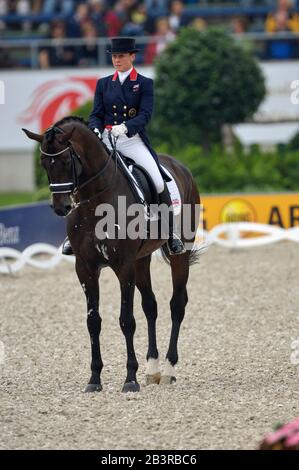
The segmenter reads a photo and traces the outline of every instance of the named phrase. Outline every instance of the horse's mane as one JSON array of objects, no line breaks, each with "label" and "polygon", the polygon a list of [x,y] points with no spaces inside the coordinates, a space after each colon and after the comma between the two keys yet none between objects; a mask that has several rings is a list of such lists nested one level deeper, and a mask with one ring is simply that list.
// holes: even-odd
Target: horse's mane
[{"label": "horse's mane", "polygon": [[63,118],[55,123],[54,126],[58,126],[69,123],[75,122],[79,122],[88,127],[88,125],[87,121],[84,120],[84,118],[77,116],[70,115]]},{"label": "horse's mane", "polygon": [[73,122],[76,123],[80,123],[90,130],[88,126],[88,122],[84,120],[84,118],[77,116],[70,115],[65,117],[58,121],[54,124],[48,129],[45,131],[46,138],[48,142],[52,142],[58,130],[57,127],[58,127],[64,124],[68,124]]}]

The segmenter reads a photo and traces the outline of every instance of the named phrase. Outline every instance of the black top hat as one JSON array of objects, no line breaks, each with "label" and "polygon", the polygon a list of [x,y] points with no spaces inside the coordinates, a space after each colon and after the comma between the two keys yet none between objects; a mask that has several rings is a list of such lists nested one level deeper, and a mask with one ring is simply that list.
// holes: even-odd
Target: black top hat
[{"label": "black top hat", "polygon": [[139,51],[140,50],[136,48],[135,43],[135,39],[133,38],[119,37],[115,38],[111,38],[111,44],[112,45],[108,46],[107,52],[112,54],[123,53],[134,53]]}]

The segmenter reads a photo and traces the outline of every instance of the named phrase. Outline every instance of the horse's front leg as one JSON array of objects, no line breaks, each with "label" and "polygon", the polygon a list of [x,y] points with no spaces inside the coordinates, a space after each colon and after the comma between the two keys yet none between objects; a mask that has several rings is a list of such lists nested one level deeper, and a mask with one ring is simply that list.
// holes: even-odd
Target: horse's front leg
[{"label": "horse's front leg", "polygon": [[101,318],[99,314],[99,278],[100,270],[93,271],[88,269],[84,262],[80,260],[76,260],[76,271],[86,297],[87,305],[87,325],[90,337],[91,345],[91,376],[88,384],[84,392],[98,392],[102,390],[101,379],[100,377],[103,366],[100,349],[100,339],[99,339],[101,328]]},{"label": "horse's front leg", "polygon": [[134,266],[130,267],[126,267],[120,270],[117,274],[120,283],[121,295],[120,326],[125,337],[127,350],[127,376],[121,392],[136,392],[141,390],[136,378],[136,373],[138,369],[138,364],[135,353],[133,341],[136,325],[133,311],[133,307],[135,284],[135,271]]}]

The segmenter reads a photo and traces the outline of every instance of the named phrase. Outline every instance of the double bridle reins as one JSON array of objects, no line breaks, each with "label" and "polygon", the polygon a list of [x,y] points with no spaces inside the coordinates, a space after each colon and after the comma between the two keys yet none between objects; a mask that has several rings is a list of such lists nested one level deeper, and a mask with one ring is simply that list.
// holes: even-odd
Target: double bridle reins
[{"label": "double bridle reins", "polygon": [[[79,179],[83,172],[83,167],[80,156],[76,152],[70,142],[68,142],[68,147],[56,153],[47,153],[40,147],[41,154],[53,159],[60,156],[67,151],[70,151],[70,156],[72,168],[72,181],[63,183],[52,183],[48,175],[49,183],[49,188],[52,194],[69,194],[72,204],[72,208],[75,209],[84,204],[88,203],[93,199],[94,199],[107,190],[112,188],[111,181],[103,188],[92,197],[80,200],[80,191],[103,174],[106,170],[113,156],[115,160],[115,170],[111,180],[114,180],[117,168],[117,163],[116,146],[117,138],[112,139],[112,138],[109,132],[109,138],[112,149],[103,167],[95,174],[79,185]],[[50,128],[60,133],[64,133],[63,129],[62,129],[57,126]],[[79,201],[75,201],[76,197]]]}]

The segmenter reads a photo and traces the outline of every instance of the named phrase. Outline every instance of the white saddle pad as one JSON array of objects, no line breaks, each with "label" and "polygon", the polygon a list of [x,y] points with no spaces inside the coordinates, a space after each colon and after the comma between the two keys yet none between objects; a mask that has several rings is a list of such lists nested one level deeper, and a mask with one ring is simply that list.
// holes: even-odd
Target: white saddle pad
[{"label": "white saddle pad", "polygon": [[167,168],[162,165],[161,165],[166,174],[171,178],[171,181],[167,182],[167,185],[171,198],[174,211],[174,215],[178,215],[181,211],[182,202],[178,187],[176,182],[172,175]]}]

